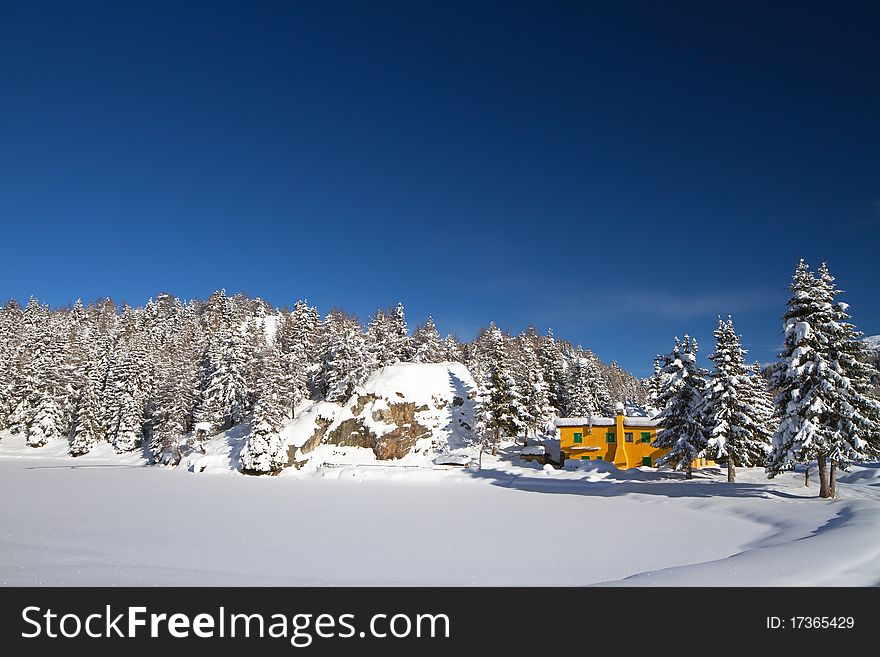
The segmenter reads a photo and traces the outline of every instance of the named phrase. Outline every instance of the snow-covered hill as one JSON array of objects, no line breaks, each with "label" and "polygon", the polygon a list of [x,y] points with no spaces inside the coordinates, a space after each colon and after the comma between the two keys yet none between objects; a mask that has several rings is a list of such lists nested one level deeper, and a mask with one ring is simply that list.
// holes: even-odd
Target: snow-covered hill
[{"label": "snow-covered hill", "polygon": [[880,355],[880,335],[875,335],[871,336],[867,336],[862,339],[862,341],[867,349],[875,354]]},{"label": "snow-covered hill", "polygon": [[[461,363],[447,362],[435,364],[400,363],[383,368],[376,372],[343,404],[322,401],[305,404],[298,408],[294,419],[285,422],[281,434],[288,446],[291,466],[309,471],[324,466],[375,463],[392,461],[397,465],[429,465],[438,456],[452,453],[472,456],[478,447],[473,433],[476,385],[468,369]],[[205,451],[185,454],[179,465],[181,469],[199,472],[219,472],[237,468],[239,451],[250,429],[246,423],[209,439],[203,446]]]}]

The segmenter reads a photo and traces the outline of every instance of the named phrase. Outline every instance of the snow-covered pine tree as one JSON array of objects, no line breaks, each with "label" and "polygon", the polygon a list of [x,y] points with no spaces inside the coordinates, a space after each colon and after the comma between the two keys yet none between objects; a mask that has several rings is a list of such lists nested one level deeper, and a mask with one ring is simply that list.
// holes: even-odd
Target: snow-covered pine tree
[{"label": "snow-covered pine tree", "polygon": [[68,451],[71,456],[79,456],[89,452],[101,438],[103,413],[100,404],[101,389],[103,385],[103,374],[100,368],[99,351],[103,343],[92,320],[85,308],[78,300],[70,321],[71,344],[68,353],[68,375],[71,392],[71,409],[69,422],[67,423]]},{"label": "snow-covered pine tree", "polygon": [[567,385],[568,413],[569,417],[584,417],[612,412],[612,404],[606,381],[603,375],[600,360],[590,351],[578,346],[569,365]]},{"label": "snow-covered pine tree", "polygon": [[670,449],[668,453],[657,461],[658,465],[669,465],[676,469],[683,469],[688,479],[692,478],[692,462],[703,454],[707,444],[707,438],[702,419],[705,389],[705,371],[698,366],[696,358],[698,348],[697,341],[686,334],[681,342],[676,336],[674,350],[664,358],[666,365],[660,370],[664,380],[664,385],[656,400],[662,412],[656,417],[661,428],[652,444],[655,448]]},{"label": "snow-covered pine tree", "polygon": [[[371,373],[394,362],[394,356],[390,347],[390,319],[384,310],[377,309],[373,317],[368,323],[365,338],[366,369]],[[324,330],[325,347],[327,338],[326,332],[333,326],[328,324],[325,317]]]},{"label": "snow-covered pine tree", "polygon": [[835,381],[833,401],[826,421],[833,430],[828,457],[830,466],[829,479],[829,493],[832,498],[836,495],[836,473],[838,469],[847,471],[852,463],[873,459],[880,455],[880,402],[871,395],[871,379],[875,372],[868,360],[864,345],[860,339],[863,335],[851,322],[847,303],[836,300],[843,291],[836,287],[835,279],[829,271],[826,263],[822,263],[818,271],[818,283],[831,301],[831,315],[829,323],[823,332],[828,336],[827,346],[829,361],[834,364],[833,376]]},{"label": "snow-covered pine tree", "polygon": [[564,414],[569,405],[569,401],[566,396],[566,383],[567,377],[565,360],[560,350],[551,327],[548,331],[547,335],[540,339],[538,353],[538,358],[542,376],[547,386],[549,404],[553,407],[555,414],[560,415]]},{"label": "snow-covered pine tree", "polygon": [[444,338],[442,346],[443,350],[443,360],[449,362],[462,362],[463,358],[461,346],[453,335],[449,334]]},{"label": "snow-covered pine tree", "polygon": [[39,447],[54,439],[59,439],[65,437],[65,419],[64,404],[66,397],[62,367],[63,346],[61,342],[63,338],[59,329],[61,320],[50,321],[42,338],[42,344],[35,361],[39,370],[37,377],[37,388],[39,392],[34,405],[34,416],[27,430],[27,444],[33,447]]},{"label": "snow-covered pine tree", "polygon": [[412,338],[413,362],[418,363],[437,363],[445,361],[444,347],[438,332],[431,316],[429,316],[425,323],[416,328]]},{"label": "snow-covered pine tree", "polygon": [[7,424],[11,433],[26,435],[35,415],[37,403],[42,393],[43,362],[44,358],[42,354],[46,344],[45,339],[49,323],[49,309],[40,305],[36,298],[31,297],[22,314],[21,323],[21,337],[16,359],[12,366],[12,394]]},{"label": "snow-covered pine tree", "polygon": [[728,482],[735,482],[735,466],[750,467],[763,464],[769,449],[771,434],[762,408],[756,405],[754,386],[744,361],[745,354],[730,317],[725,321],[719,317],[715,332],[716,344],[715,352],[708,358],[714,362],[714,369],[707,383],[704,399],[703,422],[707,437],[706,455],[718,462],[727,464]]},{"label": "snow-covered pine tree", "polygon": [[654,358],[653,363],[652,374],[648,379],[646,385],[646,410],[650,416],[656,415],[660,410],[658,407],[658,400],[660,392],[663,387],[662,366],[663,356],[659,355]]},{"label": "snow-covered pine tree", "polygon": [[491,436],[492,454],[496,456],[500,438],[504,436],[514,437],[524,428],[522,403],[516,384],[504,335],[493,321],[480,337],[478,378],[478,401],[475,415],[477,424],[476,431],[482,437]]},{"label": "snow-covered pine tree", "polygon": [[84,374],[84,380],[79,389],[79,395],[76,401],[73,418],[69,429],[68,438],[69,442],[68,453],[73,456],[79,456],[88,453],[98,442],[102,434],[102,414],[100,404],[100,380],[97,361],[88,364]]},{"label": "snow-covered pine tree", "polygon": [[538,358],[541,338],[533,327],[529,327],[518,339],[517,362],[515,369],[517,373],[517,382],[522,400],[522,420],[526,428],[524,432],[524,445],[528,446],[528,435],[530,431],[537,437],[539,427],[544,427],[554,414],[554,410],[549,401],[549,394],[548,385],[544,380]]},{"label": "snow-covered pine tree", "polygon": [[288,459],[286,445],[280,434],[285,414],[280,389],[282,374],[280,365],[281,357],[275,348],[265,359],[258,398],[253,414],[251,431],[240,453],[240,468],[242,472],[250,474],[262,474],[279,472],[287,463]]},{"label": "snow-covered pine tree", "polygon": [[807,264],[801,259],[793,277],[785,320],[785,344],[770,378],[771,385],[778,391],[775,404],[781,422],[774,436],[767,469],[771,478],[799,462],[817,461],[820,481],[819,497],[826,498],[834,494],[829,478],[828,467],[847,469],[852,462],[868,459],[878,453],[877,435],[880,419],[877,401],[867,396],[869,372],[862,361],[858,333],[850,322],[846,304],[835,301],[838,290],[826,267],[821,267],[818,278],[810,272]]},{"label": "snow-covered pine tree", "polygon": [[180,461],[180,440],[186,434],[192,431],[194,423],[194,413],[198,400],[200,380],[200,354],[203,349],[199,326],[191,305],[177,307],[174,324],[165,342],[163,360],[157,372],[156,409],[149,447],[152,462],[163,465],[173,465]]},{"label": "snow-covered pine tree", "polygon": [[223,431],[239,423],[249,409],[249,393],[247,379],[247,360],[246,355],[247,335],[242,323],[234,311],[231,301],[222,290],[211,297],[205,319],[207,338],[207,346],[203,357],[202,372],[201,398],[197,412],[197,422],[209,422],[215,432]]},{"label": "snow-covered pine tree", "polygon": [[583,357],[583,352],[580,348],[575,357],[571,362],[568,369],[568,378],[566,386],[568,404],[566,414],[570,417],[587,417],[594,414],[600,414],[595,405],[596,401],[592,394],[592,380],[595,374],[586,358]]},{"label": "snow-covered pine tree", "polygon": [[281,374],[283,383],[280,390],[282,407],[286,417],[293,418],[296,406],[310,397],[313,379],[317,366],[317,352],[319,317],[316,309],[309,307],[306,302],[297,301],[293,311],[284,315],[276,336],[276,343],[281,357]]},{"label": "snow-covered pine tree", "polygon": [[105,391],[106,408],[108,415],[106,420],[107,438],[117,452],[121,453],[135,450],[142,445],[144,424],[144,399],[139,372],[141,350],[134,335],[120,340],[112,356]]},{"label": "snow-covered pine tree", "polygon": [[367,374],[365,337],[356,316],[347,314],[340,309],[333,309],[326,315],[323,325],[323,333],[321,383],[321,391],[325,399],[332,402],[344,402],[351,396],[355,387],[363,383]]},{"label": "snow-covered pine tree", "polygon": [[[773,397],[769,391],[767,382],[763,374],[760,363],[756,361],[750,367],[748,373],[748,381],[750,385],[749,394],[749,400],[752,407],[756,409],[760,422],[769,429],[769,433],[772,441],[772,436],[776,429],[776,423],[774,414]],[[768,455],[769,453],[769,443],[768,445]]]},{"label": "snow-covered pine tree", "polygon": [[10,416],[14,408],[13,403],[16,375],[16,369],[22,336],[22,312],[17,302],[12,298],[0,312],[0,431],[9,427]]},{"label": "snow-covered pine tree", "polygon": [[399,302],[397,305],[391,318],[388,348],[393,358],[393,362],[412,362],[413,355],[412,340],[409,335],[408,328],[405,318],[405,313],[403,304]]}]

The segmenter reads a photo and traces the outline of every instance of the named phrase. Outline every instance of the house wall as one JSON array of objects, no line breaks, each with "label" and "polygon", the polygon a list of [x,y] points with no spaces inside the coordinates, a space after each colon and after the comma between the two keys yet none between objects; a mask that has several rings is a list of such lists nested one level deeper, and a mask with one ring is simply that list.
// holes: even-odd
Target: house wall
[{"label": "house wall", "polygon": [[[668,449],[654,448],[652,444],[656,437],[657,427],[626,426],[624,416],[618,415],[613,426],[603,426],[559,427],[560,445],[560,456],[563,463],[565,459],[597,460],[599,459],[614,463],[617,468],[624,469],[646,465],[656,468],[656,460],[668,453]],[[693,462],[694,469],[715,464],[705,459],[698,459]],[[578,447],[596,447],[598,451],[579,450]],[[581,442],[575,442],[575,434],[581,434]],[[626,440],[628,434],[632,434],[632,443]],[[613,435],[613,441],[609,443],[608,434]]]}]

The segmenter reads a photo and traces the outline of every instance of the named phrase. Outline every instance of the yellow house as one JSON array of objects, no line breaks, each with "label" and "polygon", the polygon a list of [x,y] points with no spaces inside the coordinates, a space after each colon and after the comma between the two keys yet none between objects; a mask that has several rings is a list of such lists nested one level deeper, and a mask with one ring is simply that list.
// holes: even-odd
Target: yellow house
[{"label": "yellow house", "polygon": [[[659,428],[657,421],[647,417],[626,416],[623,409],[618,407],[616,417],[589,417],[557,418],[554,422],[559,431],[560,445],[560,462],[564,464],[566,459],[583,460],[602,460],[613,463],[617,468],[624,469],[642,466],[656,467],[656,461],[670,451],[666,449],[654,448],[652,444]],[[713,461],[706,459],[695,459],[692,464],[693,468],[715,465]]]}]

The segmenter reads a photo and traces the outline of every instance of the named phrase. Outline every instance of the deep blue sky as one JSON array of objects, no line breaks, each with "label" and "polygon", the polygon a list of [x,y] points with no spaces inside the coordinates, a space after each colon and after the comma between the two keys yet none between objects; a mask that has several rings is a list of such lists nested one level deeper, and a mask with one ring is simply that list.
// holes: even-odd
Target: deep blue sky
[{"label": "deep blue sky", "polygon": [[877,2],[775,3],[584,3],[174,2],[5,2],[0,7],[0,298],[34,296],[55,306],[106,295],[140,305],[159,290],[202,299],[218,287],[255,294],[279,306],[305,296],[323,312],[339,305],[366,318],[377,307],[404,301],[411,327],[432,313],[441,331],[470,338],[491,319],[515,332],[534,322],[645,375],[656,352],[670,350],[672,335],[689,332],[703,339],[703,356],[710,354],[715,315],[731,313],[754,359],[771,360],[778,342],[789,277],[799,257],[830,264],[863,331],[880,334],[877,299],[880,217],[880,8]]}]

